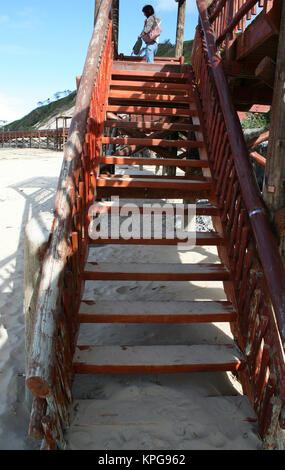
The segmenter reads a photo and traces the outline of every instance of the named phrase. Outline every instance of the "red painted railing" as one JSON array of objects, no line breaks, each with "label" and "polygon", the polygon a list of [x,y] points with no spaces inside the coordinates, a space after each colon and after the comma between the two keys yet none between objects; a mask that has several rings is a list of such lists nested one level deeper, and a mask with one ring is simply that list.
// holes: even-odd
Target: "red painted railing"
[{"label": "red painted railing", "polygon": [[259,431],[266,448],[274,448],[279,427],[285,428],[285,369],[284,356],[285,334],[285,271],[279,254],[276,240],[272,232],[261,195],[258,189],[249,158],[238,117],[233,104],[216,45],[214,32],[209,20],[206,2],[202,0],[197,0],[202,28],[197,27],[192,56],[192,63],[201,103],[205,139],[208,143],[211,169],[221,213],[223,229],[228,242],[228,256],[220,255],[231,271],[235,289],[233,293],[229,293],[239,312],[238,324],[234,328],[238,343],[246,358],[246,366],[241,373],[242,384],[256,412],[259,425]]},{"label": "red painted railing", "polygon": [[29,362],[26,383],[35,397],[32,409],[30,425],[30,435],[43,440],[43,449],[63,449],[65,445],[63,431],[69,424],[68,408],[72,401],[71,385],[73,378],[72,360],[77,338],[78,322],[75,314],[78,310],[82,285],[81,275],[86,255],[86,241],[87,235],[85,222],[87,218],[88,204],[92,200],[95,189],[94,182],[94,159],[100,147],[99,137],[101,133],[110,76],[113,52],[112,33],[112,25],[110,17],[111,0],[102,0],[94,29],[78,91],[74,114],[69,131],[69,136],[66,144],[55,204],[55,217],[49,246],[44,259],[33,332],[29,355]]},{"label": "red painted railing", "polygon": [[274,0],[215,0],[209,8],[209,21],[213,26],[215,33],[217,44],[221,46],[221,47],[225,45],[224,43],[225,39],[231,40],[236,33],[245,31],[247,25],[254,15],[261,12],[267,13],[272,7]]}]

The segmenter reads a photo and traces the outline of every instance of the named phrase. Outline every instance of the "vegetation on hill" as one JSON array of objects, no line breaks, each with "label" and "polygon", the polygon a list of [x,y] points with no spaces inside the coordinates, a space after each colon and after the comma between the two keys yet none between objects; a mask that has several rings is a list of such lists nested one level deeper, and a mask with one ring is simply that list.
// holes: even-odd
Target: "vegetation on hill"
[{"label": "vegetation on hill", "polygon": [[266,113],[256,113],[248,112],[247,111],[246,116],[241,122],[242,128],[244,129],[248,129],[259,128],[268,127],[270,124],[271,110]]},{"label": "vegetation on hill", "polygon": [[24,117],[9,124],[4,127],[4,131],[8,130],[12,131],[21,130],[29,130],[38,128],[39,126],[43,126],[45,122],[46,122],[54,116],[56,117],[72,107],[75,103],[76,97],[76,91],[74,91],[67,96],[58,100],[52,102],[46,105],[40,106],[32,111]]},{"label": "vegetation on hill", "polygon": [[[157,56],[164,57],[174,57],[175,55],[175,45],[174,45],[169,41],[171,40],[167,40],[162,43],[161,42],[158,46]],[[190,63],[190,58],[192,50],[193,44],[193,40],[188,40],[183,42],[183,54],[185,59],[185,63]]]},{"label": "vegetation on hill", "polygon": [[[72,91],[68,96],[51,102],[49,104],[41,105],[22,118],[11,123],[3,127],[3,131],[30,130],[42,127],[53,117],[62,115],[75,104],[76,96],[76,91]],[[175,46],[168,39],[164,42],[159,44],[157,56],[168,57],[175,57]],[[190,57],[192,49],[193,40],[184,41],[183,52],[186,64],[190,62]]]}]

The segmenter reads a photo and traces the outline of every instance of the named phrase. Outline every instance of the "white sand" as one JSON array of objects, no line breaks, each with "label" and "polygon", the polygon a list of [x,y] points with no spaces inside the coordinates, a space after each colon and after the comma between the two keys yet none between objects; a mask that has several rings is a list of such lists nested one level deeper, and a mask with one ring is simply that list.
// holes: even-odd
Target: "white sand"
[{"label": "white sand", "polygon": [[[194,373],[190,374],[114,375],[87,376],[75,377],[74,390],[73,423],[66,435],[68,449],[160,449],[261,449],[256,431],[256,423],[245,420],[254,416],[247,399],[241,395],[241,387],[231,373]],[[0,307],[1,311],[0,334],[0,449],[38,449],[39,443],[27,437],[29,417],[24,401],[25,359],[24,354],[25,332],[23,308],[24,242],[24,228],[29,216],[39,217],[39,211],[52,211],[57,180],[61,165],[62,153],[41,150],[0,149],[0,199],[1,209],[0,278],[1,290]],[[232,342],[228,324],[150,325],[120,324],[82,325],[79,344],[113,345],[117,344],[134,345],[200,344],[213,343],[223,344]],[[137,282],[133,281],[95,282],[87,281],[84,298],[95,300],[192,300],[225,299],[221,283],[190,282]],[[190,262],[186,251],[178,254],[175,247],[146,247],[107,246],[91,250],[89,260],[110,260],[117,263],[123,257],[124,262]],[[190,261],[219,262],[214,247],[200,247]]]},{"label": "white sand", "polygon": [[0,196],[1,218],[0,243],[0,287],[1,291],[0,304],[1,321],[0,326],[0,345],[1,349],[0,368],[0,449],[30,449],[37,448],[38,442],[27,438],[29,416],[24,403],[25,343],[25,327],[23,303],[24,299],[24,231],[28,218],[32,216],[39,216],[39,212],[52,210],[57,181],[62,159],[62,154],[43,150],[1,149],[0,148]]}]

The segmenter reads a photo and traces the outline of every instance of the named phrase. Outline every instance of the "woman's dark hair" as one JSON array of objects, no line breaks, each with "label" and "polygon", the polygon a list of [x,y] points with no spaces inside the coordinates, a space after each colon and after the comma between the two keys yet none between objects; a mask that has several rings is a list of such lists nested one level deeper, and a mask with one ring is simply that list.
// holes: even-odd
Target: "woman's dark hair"
[{"label": "woman's dark hair", "polygon": [[144,12],[146,15],[148,17],[154,14],[154,10],[152,6],[151,5],[147,5],[143,7],[142,12]]}]

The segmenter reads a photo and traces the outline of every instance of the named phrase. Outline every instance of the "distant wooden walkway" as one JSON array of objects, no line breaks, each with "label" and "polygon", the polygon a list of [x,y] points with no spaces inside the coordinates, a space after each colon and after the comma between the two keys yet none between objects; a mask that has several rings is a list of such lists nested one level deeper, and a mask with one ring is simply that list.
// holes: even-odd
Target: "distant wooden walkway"
[{"label": "distant wooden walkway", "polygon": [[6,147],[23,148],[43,148],[55,150],[59,151],[63,150],[67,139],[69,128],[59,128],[57,129],[44,129],[38,130],[18,131],[14,131],[0,132],[0,141],[2,148]]}]

